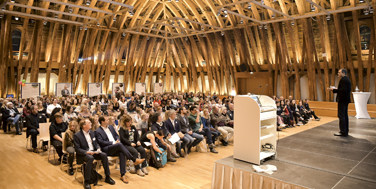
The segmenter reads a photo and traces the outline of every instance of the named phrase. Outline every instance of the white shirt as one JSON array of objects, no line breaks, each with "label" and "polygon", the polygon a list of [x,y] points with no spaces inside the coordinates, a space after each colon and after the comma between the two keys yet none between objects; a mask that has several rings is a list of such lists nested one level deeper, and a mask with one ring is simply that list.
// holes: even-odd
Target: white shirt
[{"label": "white shirt", "polygon": [[83,130],[82,129],[83,132],[89,147],[89,151],[93,151],[94,149],[92,142],[92,140],[89,133],[90,131],[90,130],[87,132]]},{"label": "white shirt", "polygon": [[173,120],[170,118],[169,118],[174,128],[175,130],[175,120]]},{"label": "white shirt", "polygon": [[108,126],[107,127],[106,129],[105,127],[101,126],[102,128],[105,132],[110,142],[112,142],[114,145],[116,141],[115,140]]},{"label": "white shirt", "polygon": [[59,107],[57,108],[61,108],[62,107],[58,104],[56,104],[56,106],[53,104],[51,104],[47,106],[46,114],[47,112],[47,114],[51,114],[53,110],[53,109]]}]

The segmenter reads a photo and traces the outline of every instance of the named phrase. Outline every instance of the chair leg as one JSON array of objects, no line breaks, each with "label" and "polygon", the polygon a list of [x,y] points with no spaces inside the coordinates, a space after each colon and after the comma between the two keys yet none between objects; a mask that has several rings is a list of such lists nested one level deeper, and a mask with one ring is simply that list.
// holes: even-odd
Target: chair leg
[{"label": "chair leg", "polygon": [[78,171],[79,167],[81,167],[81,171],[83,176],[82,185],[84,182],[84,164],[80,165],[82,166],[77,166],[79,165],[76,166],[75,179],[76,180],[79,182],[80,182],[77,178]]}]

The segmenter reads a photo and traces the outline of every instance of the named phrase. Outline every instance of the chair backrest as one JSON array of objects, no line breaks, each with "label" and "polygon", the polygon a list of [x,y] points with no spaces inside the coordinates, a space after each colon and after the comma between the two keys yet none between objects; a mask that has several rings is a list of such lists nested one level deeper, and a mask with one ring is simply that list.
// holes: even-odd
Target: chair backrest
[{"label": "chair backrest", "polygon": [[45,141],[46,141],[50,140],[49,129],[51,123],[40,123],[39,126],[39,132],[40,138],[44,140]]},{"label": "chair backrest", "polygon": [[17,108],[18,112],[21,114],[23,114],[23,108]]}]

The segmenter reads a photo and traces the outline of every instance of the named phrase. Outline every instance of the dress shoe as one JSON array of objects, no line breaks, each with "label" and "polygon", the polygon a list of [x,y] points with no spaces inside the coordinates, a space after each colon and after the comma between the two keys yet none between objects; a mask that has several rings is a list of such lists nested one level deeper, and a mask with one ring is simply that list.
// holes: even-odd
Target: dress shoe
[{"label": "dress shoe", "polygon": [[216,148],[215,144],[211,143],[210,145],[209,143],[209,148]]},{"label": "dress shoe", "polygon": [[166,160],[169,162],[177,162],[175,161],[177,160],[172,157],[171,157]]},{"label": "dress shoe", "polygon": [[39,153],[39,150],[36,148],[34,148],[33,151],[35,153]]},{"label": "dress shoe", "polygon": [[103,176],[101,174],[97,173],[98,175],[98,180],[102,180],[103,178]]},{"label": "dress shoe", "polygon": [[18,135],[22,135],[22,132],[19,131],[15,134]]},{"label": "dress shoe", "polygon": [[148,175],[149,172],[146,167],[143,167],[142,170],[145,175]]},{"label": "dress shoe", "polygon": [[349,134],[345,134],[338,132],[340,133],[335,133],[334,136],[338,136],[347,137],[348,135]]},{"label": "dress shoe", "polygon": [[190,154],[191,152],[191,148],[190,146],[187,150],[187,154]]},{"label": "dress shoe", "polygon": [[84,184],[84,188],[87,189],[91,189],[91,187],[89,183],[85,181]]},{"label": "dress shoe", "polygon": [[119,179],[121,180],[125,183],[128,184],[129,182],[129,181],[126,175],[124,175]]},{"label": "dress shoe", "polygon": [[136,159],[135,163],[134,161],[134,166],[138,165],[144,162],[146,160],[144,159]]},{"label": "dress shoe", "polygon": [[180,158],[180,156],[178,154],[174,153],[171,155],[175,158]]},{"label": "dress shoe", "polygon": [[213,153],[217,154],[219,152],[217,151],[213,148],[212,149],[211,147],[210,152]]},{"label": "dress shoe", "polygon": [[180,152],[179,155],[180,157],[184,158],[185,157],[185,153],[184,152]]},{"label": "dress shoe", "polygon": [[277,128],[277,131],[281,131],[283,130],[278,127]]},{"label": "dress shoe", "polygon": [[73,175],[74,175],[73,167],[70,167],[68,170],[68,174],[72,176]]},{"label": "dress shoe", "polygon": [[111,185],[114,185],[115,183],[115,182],[110,176],[106,176],[105,181],[107,183]]},{"label": "dress shoe", "polygon": [[223,146],[227,146],[228,144],[229,143],[224,140],[222,139],[220,140]]},{"label": "dress shoe", "polygon": [[314,120],[319,121],[320,121],[321,118],[318,117]]},{"label": "dress shoe", "polygon": [[140,169],[137,170],[137,175],[142,176],[142,177],[145,176],[144,172]]}]

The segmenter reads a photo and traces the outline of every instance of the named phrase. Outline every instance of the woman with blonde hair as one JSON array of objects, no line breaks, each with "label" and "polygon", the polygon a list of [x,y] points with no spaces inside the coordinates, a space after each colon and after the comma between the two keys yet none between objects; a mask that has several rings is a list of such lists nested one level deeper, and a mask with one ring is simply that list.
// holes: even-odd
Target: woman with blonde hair
[{"label": "woman with blonde hair", "polygon": [[100,126],[99,121],[99,115],[96,114],[91,117],[89,119],[92,124],[92,126],[91,130],[94,131]]},{"label": "woman with blonde hair", "polygon": [[[140,141],[140,137],[136,128],[132,124],[132,118],[128,115],[124,115],[126,116],[123,116],[120,123],[121,127],[119,133],[120,139],[122,143],[134,157],[138,157],[138,153],[140,153],[141,157],[141,159],[145,159],[146,158],[146,154],[145,150],[142,146]],[[147,165],[145,160],[141,165],[138,165],[134,168],[136,168],[136,173],[140,176],[144,176],[148,174],[146,167]]]},{"label": "woman with blonde hair", "polygon": [[78,117],[86,118],[90,118],[91,116],[91,114],[87,106],[85,105],[81,105],[80,110],[80,114],[79,112]]},{"label": "woman with blonde hair", "polygon": [[63,151],[69,152],[68,153],[68,162],[69,166],[68,173],[69,175],[73,175],[74,174],[73,169],[73,163],[75,150],[74,147],[73,135],[79,130],[78,124],[76,120],[71,120],[69,123],[68,129],[66,130],[63,141]]}]

